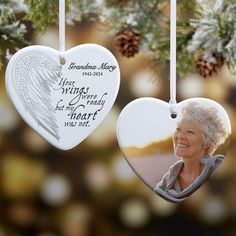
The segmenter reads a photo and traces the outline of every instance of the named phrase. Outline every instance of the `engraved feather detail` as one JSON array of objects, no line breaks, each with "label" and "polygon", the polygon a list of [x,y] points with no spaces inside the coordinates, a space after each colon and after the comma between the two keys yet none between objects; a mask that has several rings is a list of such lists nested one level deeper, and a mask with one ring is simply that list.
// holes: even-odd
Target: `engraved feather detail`
[{"label": "engraved feather detail", "polygon": [[16,90],[27,112],[29,112],[32,117],[37,123],[40,126],[59,141],[60,137],[58,133],[58,129],[59,129],[55,115],[55,111],[52,105],[51,95],[51,91],[53,84],[55,84],[61,76],[62,72],[62,68],[61,65],[42,53],[37,51],[33,52],[27,53],[22,56],[16,61],[15,74],[16,80],[14,84]]}]

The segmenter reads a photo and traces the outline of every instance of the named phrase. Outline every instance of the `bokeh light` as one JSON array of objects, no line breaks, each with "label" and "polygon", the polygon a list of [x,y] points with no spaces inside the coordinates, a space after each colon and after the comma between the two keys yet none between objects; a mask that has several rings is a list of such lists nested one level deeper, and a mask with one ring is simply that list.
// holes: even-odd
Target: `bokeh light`
[{"label": "bokeh light", "polygon": [[85,172],[85,180],[86,182],[88,187],[93,191],[97,192],[101,192],[107,189],[111,183],[111,177],[109,173],[108,169],[104,163],[100,162],[92,162],[86,167]]},{"label": "bokeh light", "polygon": [[15,224],[21,226],[28,226],[35,223],[36,218],[36,214],[35,210],[33,206],[26,202],[20,202],[13,204],[9,207],[8,212],[8,218]]},{"label": "bokeh light", "polygon": [[0,123],[0,131],[9,131],[15,129],[18,124],[19,120],[17,115],[16,114],[15,110],[13,110],[12,106],[11,106],[5,102],[2,98],[1,96],[0,99],[0,112],[1,116]]},{"label": "bokeh light", "polygon": [[123,204],[120,209],[120,217],[123,223],[129,227],[134,228],[138,228],[142,227],[146,224],[147,224],[150,218],[150,211],[144,201],[143,201],[139,199],[130,199],[123,203]]},{"label": "bokeh light", "polygon": [[40,186],[46,173],[46,168],[43,162],[30,159],[30,158],[24,155],[12,154],[8,154],[2,158],[2,165],[0,166],[1,172],[1,189],[5,195],[11,198],[27,198],[31,197],[38,192]]},{"label": "bokeh light", "polygon": [[190,74],[186,76],[186,78],[177,81],[178,90],[181,95],[182,98],[185,99],[195,97],[203,97],[204,85],[205,87],[204,82],[200,76],[196,74]]},{"label": "bokeh light", "polygon": [[199,214],[202,219],[206,222],[212,224],[216,224],[221,222],[224,221],[227,216],[228,210],[227,212],[227,207],[224,202],[220,197],[214,196],[212,197],[204,200],[204,202],[200,205],[199,206]]},{"label": "bokeh light", "polygon": [[47,151],[50,146],[49,143],[34,131],[30,128],[26,128],[22,134],[22,137],[24,145],[31,151],[36,152],[43,152]]},{"label": "bokeh light", "polygon": [[155,194],[151,193],[150,192],[149,200],[150,206],[152,210],[154,213],[155,214],[161,217],[166,217],[171,215],[175,212],[177,205],[169,202],[161,198],[156,196]]},{"label": "bokeh light", "polygon": [[59,213],[59,217],[58,221],[60,226],[59,226],[61,234],[61,235],[66,236],[84,236],[88,235],[90,228],[90,223],[92,215],[90,210],[89,207],[84,204],[80,203],[72,203],[67,206]]},{"label": "bokeh light", "polygon": [[137,71],[131,81],[131,90],[135,97],[155,96],[161,88],[160,83],[158,83],[159,78],[152,78],[156,76],[155,75],[153,71],[144,70],[142,71]]},{"label": "bokeh light", "polygon": [[[102,122],[92,134],[87,138],[87,140],[85,141],[94,146],[99,146],[99,147],[103,146],[103,147],[107,145],[108,143],[113,141],[115,139],[116,135],[116,127],[115,125],[117,121],[119,114],[119,109],[115,106],[113,106],[113,107],[109,113]],[[106,130],[106,132],[103,131]]]},{"label": "bokeh light", "polygon": [[111,170],[114,177],[117,181],[123,184],[127,185],[135,181],[137,177],[136,177],[135,173],[128,164],[125,160],[123,156],[119,155],[116,155],[113,159],[111,166]]},{"label": "bokeh light", "polygon": [[66,202],[70,197],[72,191],[70,183],[65,177],[59,174],[56,174],[49,176],[45,179],[41,189],[41,195],[45,202],[50,205],[55,206],[61,205],[62,204]]}]

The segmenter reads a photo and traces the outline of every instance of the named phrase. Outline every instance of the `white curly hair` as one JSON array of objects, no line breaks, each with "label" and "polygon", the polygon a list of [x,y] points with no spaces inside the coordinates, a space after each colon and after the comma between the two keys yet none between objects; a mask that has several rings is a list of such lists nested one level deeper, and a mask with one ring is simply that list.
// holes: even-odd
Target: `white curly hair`
[{"label": "white curly hair", "polygon": [[196,102],[191,101],[184,107],[183,108],[179,117],[179,121],[188,120],[190,120],[199,124],[202,128],[202,130],[206,138],[202,141],[207,148],[207,154],[213,154],[220,145],[224,143],[229,134],[229,133],[225,127],[220,117],[219,118],[218,110],[214,107],[206,107],[202,106]]}]

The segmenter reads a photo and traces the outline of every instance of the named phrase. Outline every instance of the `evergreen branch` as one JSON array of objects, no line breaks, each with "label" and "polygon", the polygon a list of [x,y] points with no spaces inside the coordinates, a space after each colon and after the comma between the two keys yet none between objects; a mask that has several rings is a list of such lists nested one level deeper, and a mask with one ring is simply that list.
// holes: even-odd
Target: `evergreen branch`
[{"label": "evergreen branch", "polygon": [[26,0],[29,9],[28,13],[25,18],[28,20],[32,21],[34,29],[35,29],[36,33],[44,33],[48,26],[57,21],[58,13],[58,0],[49,0],[51,1],[45,0],[39,0],[41,1],[35,0]]},{"label": "evergreen branch", "polygon": [[[170,39],[169,30],[169,6],[167,1],[160,0],[74,0],[66,0],[66,22],[72,25],[84,20],[101,23],[107,28],[107,32],[113,36],[128,27],[141,36],[140,52],[153,51],[153,58],[158,68],[163,67],[169,62],[170,53],[169,44]],[[200,54],[206,59],[210,59],[216,54],[220,54],[224,59],[227,65],[232,68],[235,67],[236,61],[236,0],[212,0],[210,5],[208,0],[201,0],[201,6],[198,0],[179,0],[177,7],[178,11],[177,40],[177,71],[181,78],[189,71],[193,70],[194,61],[196,56]],[[31,21],[36,34],[45,32],[48,26],[58,22],[58,0],[46,1],[28,0],[10,1],[2,0],[0,4],[0,57],[4,58],[9,50],[27,44],[25,37],[26,30],[23,28],[22,19],[26,19]]]}]

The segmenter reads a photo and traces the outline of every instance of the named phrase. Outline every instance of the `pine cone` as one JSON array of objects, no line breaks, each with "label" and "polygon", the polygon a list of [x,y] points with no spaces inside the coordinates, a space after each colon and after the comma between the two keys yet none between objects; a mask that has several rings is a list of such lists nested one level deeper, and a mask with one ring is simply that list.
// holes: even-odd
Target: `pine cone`
[{"label": "pine cone", "polygon": [[219,70],[224,64],[224,60],[222,56],[216,56],[215,58],[215,62],[210,62],[206,60],[201,57],[197,59],[196,64],[196,68],[199,74],[205,78],[208,77],[212,76],[213,73],[217,73]]},{"label": "pine cone", "polygon": [[130,28],[126,28],[126,29],[121,31],[118,33],[117,34],[115,39],[116,41],[116,47],[118,51],[122,54],[122,56],[128,57],[133,57],[135,54],[139,52],[139,47],[141,39],[140,34],[136,33],[131,29]]}]

